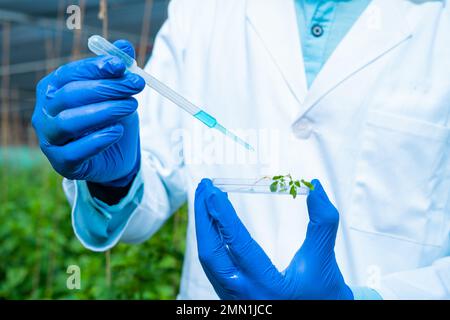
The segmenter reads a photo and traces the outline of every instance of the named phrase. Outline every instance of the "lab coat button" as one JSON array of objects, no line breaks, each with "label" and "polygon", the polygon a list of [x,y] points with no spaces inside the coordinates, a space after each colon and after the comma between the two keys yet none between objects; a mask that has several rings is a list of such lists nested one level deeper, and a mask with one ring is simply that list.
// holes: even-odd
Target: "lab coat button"
[{"label": "lab coat button", "polygon": [[306,119],[301,119],[295,124],[293,129],[294,133],[295,136],[300,139],[307,139],[310,137],[313,128],[311,122]]}]

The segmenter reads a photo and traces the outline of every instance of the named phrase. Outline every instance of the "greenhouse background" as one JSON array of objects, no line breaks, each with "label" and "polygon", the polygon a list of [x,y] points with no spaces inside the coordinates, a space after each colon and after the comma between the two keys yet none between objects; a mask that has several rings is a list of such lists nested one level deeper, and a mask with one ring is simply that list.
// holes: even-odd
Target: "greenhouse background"
[{"label": "greenhouse background", "polygon": [[[181,209],[152,239],[140,245],[131,246],[122,244],[105,253],[94,253],[84,249],[74,236],[70,222],[70,210],[61,188],[61,177],[54,173],[49,164],[40,152],[30,121],[35,101],[35,86],[40,79],[60,65],[90,55],[87,49],[87,38],[93,34],[101,34],[112,40],[127,39],[135,45],[138,63],[142,66],[150,55],[155,36],[167,16],[167,0],[0,0],[0,224],[0,299],[168,299],[175,298],[178,290],[184,247],[186,216],[185,208]],[[81,289],[69,289],[67,285],[68,269],[72,265],[79,266],[81,273]],[[66,22],[70,15],[67,10],[70,5],[77,5],[81,13],[81,29],[69,29]]]}]

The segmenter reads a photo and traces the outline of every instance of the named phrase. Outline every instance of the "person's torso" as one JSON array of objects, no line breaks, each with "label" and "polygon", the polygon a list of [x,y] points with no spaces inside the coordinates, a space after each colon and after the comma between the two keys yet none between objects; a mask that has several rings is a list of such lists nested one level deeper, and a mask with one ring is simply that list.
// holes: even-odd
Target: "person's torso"
[{"label": "person's torso", "polygon": [[[230,141],[223,144],[224,138],[189,120],[185,122],[184,154],[189,182],[189,199],[194,199],[195,185],[204,177],[241,178],[290,173],[295,177],[308,179],[319,178],[342,216],[336,247],[337,258],[345,278],[351,284],[365,285],[380,275],[423,266],[448,253],[448,238],[450,227],[450,147],[450,12],[439,0],[418,4],[408,1],[374,0],[335,50],[308,91],[306,84],[293,1],[240,1],[218,1],[215,12],[200,12],[186,51],[183,72],[184,93],[214,115],[226,126],[247,138],[257,149],[256,153],[247,152]],[[303,241],[308,220],[305,199],[271,195],[230,194],[230,198],[243,222],[279,268],[285,268]],[[189,205],[188,241],[180,298],[214,298],[215,294],[202,270],[197,257],[192,201]]]}]

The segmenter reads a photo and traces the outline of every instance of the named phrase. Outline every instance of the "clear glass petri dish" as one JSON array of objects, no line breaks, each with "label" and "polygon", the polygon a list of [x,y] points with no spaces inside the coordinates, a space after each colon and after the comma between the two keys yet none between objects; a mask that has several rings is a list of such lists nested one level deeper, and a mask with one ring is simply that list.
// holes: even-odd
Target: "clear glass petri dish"
[{"label": "clear glass petri dish", "polygon": [[[270,185],[274,182],[271,177],[264,177],[260,178],[249,179],[233,178],[212,178],[212,184],[224,192],[237,193],[263,194],[282,195],[290,195],[289,189],[285,190],[279,190],[273,193],[270,189]],[[297,195],[308,195],[310,190],[306,187],[302,185],[302,186],[297,188]]]}]

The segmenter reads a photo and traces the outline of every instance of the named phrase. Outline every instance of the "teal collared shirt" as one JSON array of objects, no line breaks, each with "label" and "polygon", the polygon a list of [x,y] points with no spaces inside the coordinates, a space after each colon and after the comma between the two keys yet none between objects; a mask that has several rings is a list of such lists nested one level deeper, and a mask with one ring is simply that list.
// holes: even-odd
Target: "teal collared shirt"
[{"label": "teal collared shirt", "polygon": [[308,87],[311,87],[314,80],[331,55],[362,13],[367,7],[371,0],[295,0],[298,27],[301,40],[305,70]]}]

